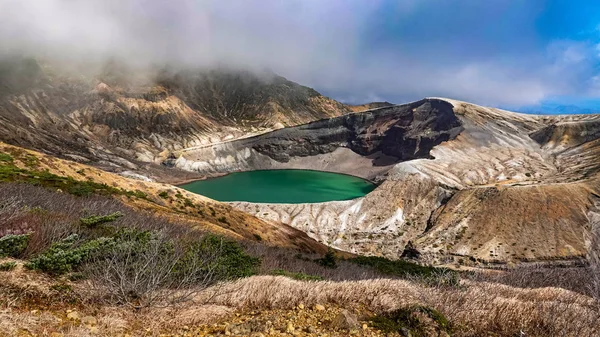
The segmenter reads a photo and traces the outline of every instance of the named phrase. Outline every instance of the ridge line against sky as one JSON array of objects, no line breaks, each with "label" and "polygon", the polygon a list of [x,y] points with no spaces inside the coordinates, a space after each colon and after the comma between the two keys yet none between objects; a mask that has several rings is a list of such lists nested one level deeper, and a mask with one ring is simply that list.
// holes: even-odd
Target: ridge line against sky
[{"label": "ridge line against sky", "polygon": [[135,63],[164,63],[194,66],[229,64],[251,68],[268,68],[292,80],[315,88],[324,94],[348,103],[375,101],[406,102],[430,96],[449,97],[484,105],[510,108],[574,105],[600,112],[600,2],[587,0],[568,1],[526,0],[505,1],[447,0],[364,1],[360,0],[228,0],[0,0],[0,55],[17,52],[76,60],[80,59],[103,60],[116,57]]}]

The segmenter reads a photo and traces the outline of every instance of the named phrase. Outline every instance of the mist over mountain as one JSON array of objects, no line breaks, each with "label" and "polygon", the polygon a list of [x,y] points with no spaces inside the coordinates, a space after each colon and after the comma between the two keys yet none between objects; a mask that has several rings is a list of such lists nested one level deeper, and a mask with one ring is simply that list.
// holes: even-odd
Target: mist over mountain
[{"label": "mist over mountain", "polygon": [[[284,1],[242,1],[182,0],[177,2],[162,0],[43,0],[5,0],[0,3],[0,54],[17,54],[74,64],[88,71],[98,70],[111,59],[135,68],[211,68],[224,66],[253,71],[267,69],[345,103],[358,104],[375,101],[404,102],[429,97],[450,97],[490,106],[513,106],[534,105],[556,95],[597,96],[598,60],[596,49],[596,24],[586,15],[599,9],[591,5],[572,7],[544,1],[534,1],[512,6],[501,3],[467,2],[458,9],[449,1]],[[498,21],[492,24],[484,18],[499,15]],[[560,26],[553,23],[553,17],[562,20]]]}]

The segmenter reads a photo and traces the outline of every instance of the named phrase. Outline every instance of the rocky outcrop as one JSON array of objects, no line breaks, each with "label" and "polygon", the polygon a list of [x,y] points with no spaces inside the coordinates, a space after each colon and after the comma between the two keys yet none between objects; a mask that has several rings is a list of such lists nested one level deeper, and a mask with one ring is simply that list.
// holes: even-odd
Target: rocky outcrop
[{"label": "rocky outcrop", "polygon": [[[436,145],[456,137],[462,130],[461,123],[453,113],[452,105],[444,101],[427,99],[409,104],[382,108],[361,113],[350,114],[339,117],[318,121],[295,127],[278,130],[258,136],[181,152],[179,160],[169,161],[169,164],[206,174],[225,173],[237,170],[245,170],[263,168],[292,168],[297,160],[301,158],[315,165],[324,164],[314,158],[328,154],[336,159],[341,158],[335,151],[342,148],[351,150],[358,157],[368,158],[371,162],[371,166],[389,166],[397,162],[420,158],[430,158],[430,152]],[[354,175],[365,176],[355,169]],[[337,165],[344,166],[343,161]],[[321,166],[312,169],[323,169]]]}]

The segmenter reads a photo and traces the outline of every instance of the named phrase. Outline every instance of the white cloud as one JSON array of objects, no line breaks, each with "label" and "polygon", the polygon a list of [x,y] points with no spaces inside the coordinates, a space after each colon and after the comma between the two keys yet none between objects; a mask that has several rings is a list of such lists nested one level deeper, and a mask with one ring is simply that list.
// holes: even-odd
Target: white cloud
[{"label": "white cloud", "polygon": [[[434,46],[426,39],[411,42],[408,47],[365,45],[365,39],[375,39],[379,37],[365,35],[373,26],[386,29],[376,11],[381,7],[381,1],[309,0],[230,0],[0,0],[0,43],[3,52],[22,51],[47,57],[55,56],[72,61],[103,61],[110,57],[117,57],[138,65],[165,63],[190,66],[205,66],[228,64],[258,69],[269,68],[297,82],[312,86],[339,99],[352,101],[356,103],[375,99],[399,102],[430,96],[447,96],[490,105],[533,104],[549,96],[577,92],[596,92],[597,82],[591,56],[596,58],[600,50],[596,45],[573,41],[556,41],[540,52],[508,50],[501,55],[489,55],[480,52],[485,46],[474,45],[458,46],[455,37],[448,44],[437,38]],[[413,15],[424,5],[436,10],[435,1],[410,1],[398,2],[392,19],[400,21]],[[400,31],[398,35],[410,37],[411,31]],[[428,20],[430,16],[424,16],[419,20]],[[454,24],[470,24],[462,21]]]}]

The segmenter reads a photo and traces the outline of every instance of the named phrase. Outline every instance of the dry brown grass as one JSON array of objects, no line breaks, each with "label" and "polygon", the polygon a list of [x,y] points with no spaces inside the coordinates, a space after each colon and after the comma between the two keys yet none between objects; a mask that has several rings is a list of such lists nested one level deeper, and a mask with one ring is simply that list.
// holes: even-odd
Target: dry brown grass
[{"label": "dry brown grass", "polygon": [[[29,271],[20,266],[11,273],[0,272],[0,336],[47,336],[56,331],[66,336],[122,336],[125,332],[133,335],[156,336],[162,331],[174,331],[182,327],[209,323],[232,312],[234,308],[215,305],[192,305],[163,308],[151,308],[140,311],[134,311],[124,306],[107,306],[89,300],[89,290],[86,283],[75,283],[49,277],[41,273]],[[90,315],[98,320],[97,326],[99,333],[92,333],[89,328],[67,318],[67,310],[76,310],[82,317]],[[73,288],[73,293],[54,290],[56,285],[66,285]]]},{"label": "dry brown grass", "polygon": [[[318,304],[351,309],[359,309],[381,313],[416,304],[433,308],[443,313],[457,327],[453,336],[518,336],[523,332],[528,336],[597,336],[600,332],[600,304],[590,297],[558,288],[521,289],[501,284],[464,280],[457,287],[430,287],[414,281],[382,279],[337,282],[331,281],[304,282],[276,276],[256,276],[211,288],[196,298],[196,302],[184,306],[165,308],[150,308],[135,312],[122,307],[108,307],[95,303],[68,304],[52,298],[51,286],[58,281],[34,272],[19,270],[15,272],[0,274],[1,298],[14,298],[18,294],[22,301],[12,301],[13,305],[4,304],[0,309],[0,335],[17,336],[23,327],[42,336],[44,332],[59,331],[68,336],[88,336],[88,329],[65,319],[65,309],[76,309],[83,315],[93,315],[99,320],[98,327],[104,336],[114,336],[127,332],[133,335],[145,335],[148,328],[153,336],[165,331],[175,331],[185,325],[192,326],[216,322],[236,311],[243,310],[292,309],[301,303],[308,307]],[[30,313],[31,309],[40,308],[39,303],[26,300],[36,298],[48,301],[39,313]],[[83,284],[74,284],[75,292],[83,294],[86,290]]]},{"label": "dry brown grass", "polygon": [[518,265],[511,268],[492,270],[478,270],[469,274],[464,274],[466,278],[476,281],[482,282],[499,283],[518,288],[533,288],[554,287],[566,289],[586,295],[593,296],[589,288],[593,273],[589,267],[585,266],[564,266],[544,264],[532,264],[530,265]]},{"label": "dry brown grass", "polygon": [[591,298],[567,290],[555,288],[521,289],[491,283],[464,281],[460,287],[452,288],[432,288],[402,280],[388,280],[384,279],[342,282],[300,282],[281,277],[262,276],[245,279],[228,285],[227,291],[213,299],[210,303],[241,308],[277,308],[288,309],[301,303],[310,306],[319,303],[347,307],[364,306],[379,313],[414,304],[426,305],[442,312],[459,327],[456,336],[481,336],[493,333],[499,336],[519,336],[522,330],[527,336],[595,336],[600,334],[600,304]]},{"label": "dry brown grass", "polygon": [[[337,281],[350,280],[373,279],[383,276],[372,268],[363,266],[340,259],[337,262],[338,267],[334,269],[325,267],[313,261],[320,258],[324,255],[316,254],[310,254],[300,253],[296,250],[264,245],[252,242],[244,242],[243,245],[248,254],[261,258],[260,274],[270,275],[274,270],[283,270],[294,273],[302,273],[313,276],[318,276],[324,279]],[[336,256],[343,258],[343,254],[341,257],[336,252]]]},{"label": "dry brown grass", "polygon": [[36,312],[7,309],[0,310],[0,336],[51,336],[51,333],[61,333],[63,337],[112,336],[122,336],[126,333],[133,336],[158,336],[160,332],[181,330],[185,326],[194,326],[211,323],[232,313],[232,308],[217,306],[202,306],[202,307],[170,309],[157,309],[141,313],[133,313],[122,308],[109,307],[81,312],[82,315],[91,314],[97,319],[97,332],[92,332],[89,328],[74,321],[69,321],[66,317],[66,311],[42,311]]}]

